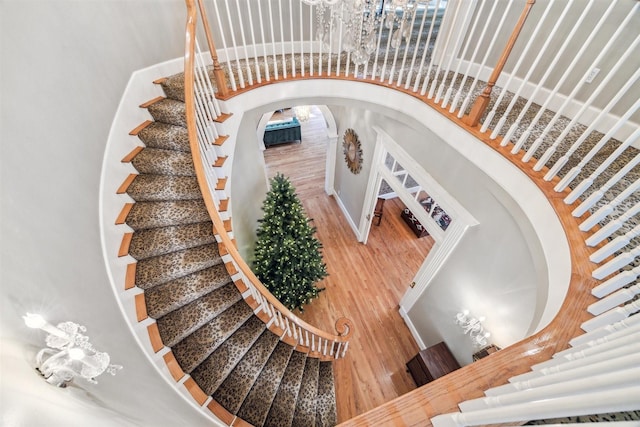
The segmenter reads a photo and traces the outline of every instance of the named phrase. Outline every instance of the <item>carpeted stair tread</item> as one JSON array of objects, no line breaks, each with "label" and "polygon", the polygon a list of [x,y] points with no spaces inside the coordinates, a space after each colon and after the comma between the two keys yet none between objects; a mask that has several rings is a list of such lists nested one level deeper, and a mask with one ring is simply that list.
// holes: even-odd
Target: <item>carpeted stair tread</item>
[{"label": "carpeted stair tread", "polygon": [[165,254],[172,252],[215,242],[215,237],[213,233],[213,226],[212,222],[201,222],[201,223],[173,226],[141,230],[136,231],[133,235],[129,248],[129,254],[137,260],[142,260],[148,258]]},{"label": "carpeted stair tread", "polygon": [[260,373],[279,341],[279,337],[266,329],[259,338],[227,377],[220,387],[216,390],[212,396],[219,404],[233,414],[237,413]]},{"label": "carpeted stair tread", "polygon": [[237,416],[255,426],[262,426],[269,412],[273,400],[285,371],[293,350],[292,346],[284,342],[280,341],[266,363],[257,379],[238,412]]},{"label": "carpeted stair tread", "polygon": [[196,382],[205,393],[209,395],[213,394],[266,328],[266,325],[257,316],[252,316],[228,338],[205,360],[192,371],[191,375]]},{"label": "carpeted stair tread", "polygon": [[190,152],[190,148],[187,129],[185,127],[172,125],[167,123],[157,122],[152,122],[149,126],[145,127],[137,136],[145,143],[146,147],[180,151],[186,152]]},{"label": "carpeted stair tread", "polygon": [[210,355],[230,336],[248,320],[253,314],[252,309],[248,306],[244,300],[240,300],[222,313],[172,347],[173,354],[183,370],[188,373],[192,371]]},{"label": "carpeted stair tread", "polygon": [[273,401],[271,408],[264,424],[265,427],[290,427],[292,422],[298,395],[301,386],[307,355],[303,353],[295,350],[292,354],[285,372]]},{"label": "carpeted stair tread", "polygon": [[[166,97],[184,102],[184,73],[179,73],[169,77],[162,83],[162,87],[165,93]],[[212,66],[207,67],[207,71],[213,92],[214,94],[216,91],[216,82],[212,67]],[[206,93],[211,93],[211,90],[205,90]]]},{"label": "carpeted stair tread", "polygon": [[234,304],[239,301],[242,297],[238,290],[233,283],[229,283],[192,302],[157,319],[158,328],[163,342],[167,346],[171,347],[178,342],[195,331]]},{"label": "carpeted stair tread", "polygon": [[184,102],[166,98],[152,104],[148,108],[149,113],[151,114],[155,121],[171,124],[173,125],[186,127],[186,120],[185,107]]},{"label": "carpeted stair tread", "polygon": [[153,318],[159,318],[176,309],[191,302],[204,295],[232,281],[223,263],[217,265],[171,281],[152,288],[148,290],[144,293],[146,305],[148,315]]},{"label": "carpeted stair tread", "polygon": [[316,401],[318,386],[319,358],[307,358],[301,386],[297,401],[295,412],[292,423],[292,427],[310,427],[315,425],[316,415],[317,410]]},{"label": "carpeted stair tread", "polygon": [[127,194],[136,201],[186,200],[201,199],[202,197],[198,183],[195,176],[180,176],[162,175],[142,174],[135,177],[135,178],[127,190]]},{"label": "carpeted stair tread", "polygon": [[183,250],[142,260],[136,264],[135,285],[140,288],[145,290],[150,288],[193,273],[200,270],[220,264],[223,262],[218,250],[218,245],[214,243]]},{"label": "carpeted stair tread", "polygon": [[180,73],[169,77],[162,83],[163,90],[167,98],[178,100],[184,102],[185,95],[184,90],[184,73]]},{"label": "carpeted stair tread", "polygon": [[210,218],[203,200],[197,200],[162,201],[150,201],[136,202],[127,216],[125,221],[128,226],[137,231],[142,229],[171,226],[183,224],[188,224],[209,221]]},{"label": "carpeted stair tread", "polygon": [[333,366],[332,362],[321,362],[319,364],[317,403],[316,420],[315,427],[334,427],[337,423],[337,413],[335,393],[334,383]]},{"label": "carpeted stair tread", "polygon": [[131,163],[140,174],[174,175],[179,176],[195,176],[195,171],[191,154],[190,152],[161,149],[146,147],[134,157]]}]

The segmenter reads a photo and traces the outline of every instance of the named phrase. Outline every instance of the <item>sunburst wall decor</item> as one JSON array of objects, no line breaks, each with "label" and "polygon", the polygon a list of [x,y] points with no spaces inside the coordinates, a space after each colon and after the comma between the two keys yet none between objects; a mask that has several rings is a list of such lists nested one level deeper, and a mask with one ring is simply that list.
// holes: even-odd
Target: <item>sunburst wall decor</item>
[{"label": "sunburst wall decor", "polygon": [[357,134],[353,129],[349,128],[345,132],[343,139],[343,150],[346,162],[348,167],[352,173],[357,174],[361,171],[362,167],[363,155],[361,144]]}]

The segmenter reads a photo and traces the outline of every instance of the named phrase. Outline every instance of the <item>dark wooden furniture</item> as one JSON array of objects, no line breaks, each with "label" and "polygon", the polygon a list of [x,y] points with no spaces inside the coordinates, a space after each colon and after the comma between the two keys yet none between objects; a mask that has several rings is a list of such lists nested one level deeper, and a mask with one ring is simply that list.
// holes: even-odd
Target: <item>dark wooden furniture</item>
[{"label": "dark wooden furniture", "polygon": [[263,140],[266,148],[270,146],[288,142],[299,141],[301,140],[301,132],[300,123],[294,116],[290,121],[280,121],[272,123],[268,123],[265,129]]},{"label": "dark wooden furniture", "polygon": [[407,369],[413,378],[417,386],[419,387],[460,368],[460,366],[443,341],[420,352],[406,364]]},{"label": "dark wooden furniture", "polygon": [[418,238],[420,238],[429,235],[429,234],[421,223],[420,223],[409,209],[405,207],[400,214],[402,218],[405,222],[411,229]]},{"label": "dark wooden furniture", "polygon": [[383,208],[385,200],[386,199],[380,198],[378,198],[374,209],[374,222],[377,218],[377,224],[375,225],[379,226],[381,222],[381,220],[383,213]]}]

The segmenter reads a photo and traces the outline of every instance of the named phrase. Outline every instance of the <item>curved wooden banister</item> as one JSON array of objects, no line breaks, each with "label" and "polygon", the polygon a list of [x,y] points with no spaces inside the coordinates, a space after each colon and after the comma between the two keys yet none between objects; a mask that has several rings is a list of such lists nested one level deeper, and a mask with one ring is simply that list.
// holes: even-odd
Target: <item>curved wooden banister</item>
[{"label": "curved wooden banister", "polygon": [[[195,0],[186,0],[188,14],[186,30],[184,83],[187,125],[189,139],[196,175],[205,204],[214,226],[215,231],[219,236],[221,244],[242,274],[267,302],[274,309],[285,319],[297,326],[306,333],[306,342],[309,343],[309,334],[311,334],[311,356],[318,354],[318,357],[326,356],[329,345],[338,343],[339,348],[330,350],[333,358],[343,357],[348,347],[348,342],[353,330],[351,322],[345,318],[338,319],[336,323],[337,334],[332,334],[321,330],[301,320],[272,295],[256,276],[244,260],[226,230],[207,182],[203,159],[198,142],[194,93],[195,83],[194,71],[195,63],[195,39],[197,19]],[[324,348],[324,352],[317,350]]]}]

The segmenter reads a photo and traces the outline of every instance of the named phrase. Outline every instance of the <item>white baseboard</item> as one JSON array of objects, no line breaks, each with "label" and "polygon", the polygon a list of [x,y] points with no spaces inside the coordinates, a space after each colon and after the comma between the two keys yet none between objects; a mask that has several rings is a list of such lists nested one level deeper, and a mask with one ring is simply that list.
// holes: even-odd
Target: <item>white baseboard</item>
[{"label": "white baseboard", "polygon": [[362,241],[362,237],[357,226],[349,214],[339,195],[334,191],[333,190],[333,195],[335,198],[340,208],[348,222],[352,230],[360,242]]},{"label": "white baseboard", "polygon": [[405,323],[409,329],[420,350],[426,349],[427,347],[422,339],[418,333],[418,332],[404,308],[401,305],[399,308],[399,312]]}]

